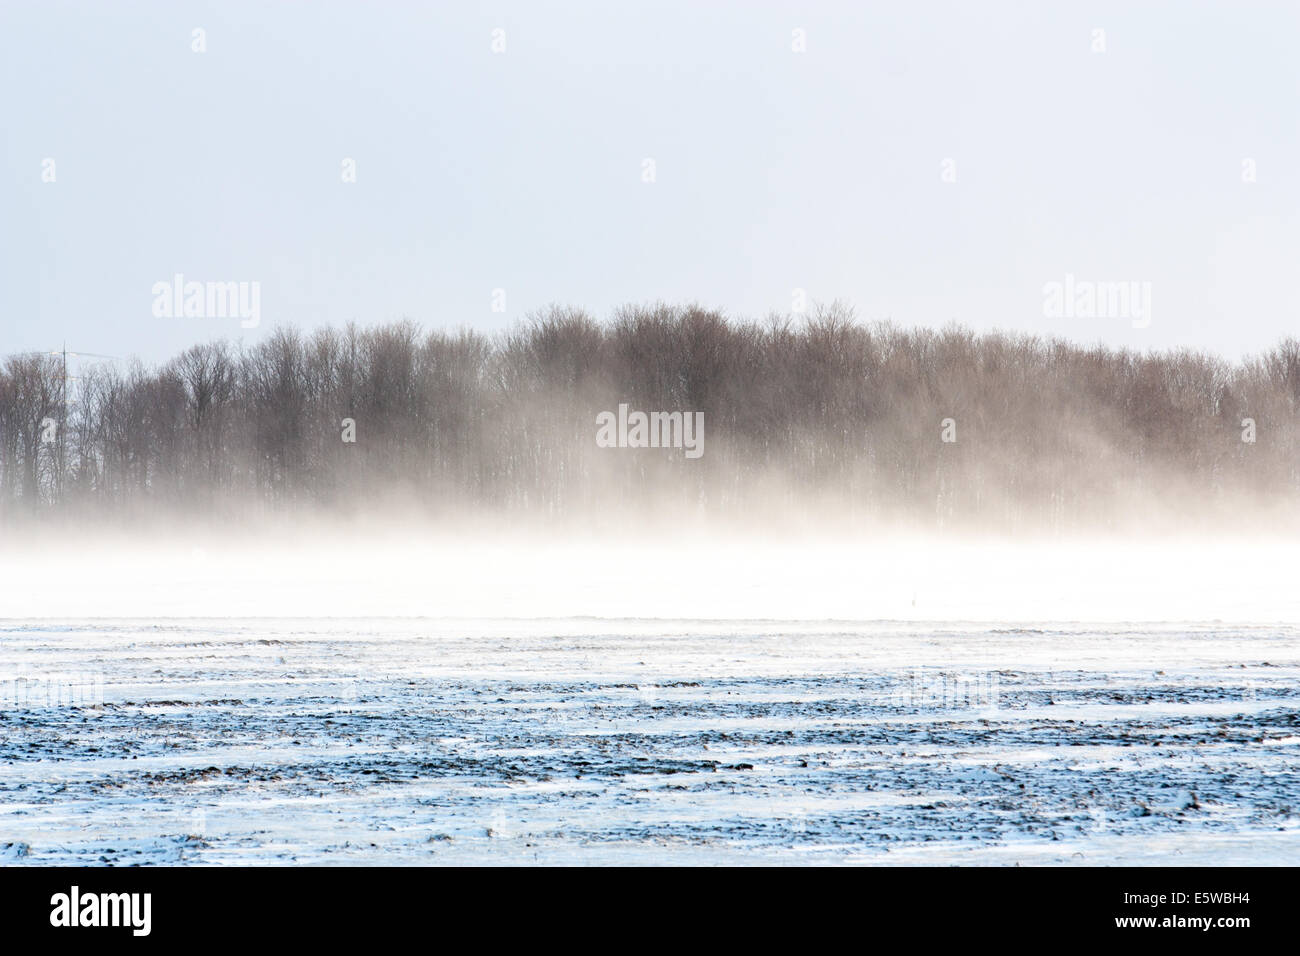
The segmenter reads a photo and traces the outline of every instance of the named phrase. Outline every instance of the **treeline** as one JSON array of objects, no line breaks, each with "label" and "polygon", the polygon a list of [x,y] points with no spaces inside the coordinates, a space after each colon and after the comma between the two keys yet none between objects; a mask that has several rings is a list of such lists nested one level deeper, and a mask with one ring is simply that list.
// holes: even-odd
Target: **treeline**
[{"label": "treeline", "polygon": [[[1252,507],[1292,513],[1300,488],[1300,344],[1289,338],[1261,357],[1238,364],[1193,351],[1141,354],[1024,336],[859,325],[843,307],[824,308],[806,320],[731,321],[701,307],[627,307],[603,324],[574,309],[553,308],[508,334],[425,332],[411,323],[302,332],[282,328],[244,351],[220,341],[193,347],[162,366],[95,364],[67,384],[57,356],[11,356],[0,367],[0,522],[24,516],[183,513],[252,517],[302,508],[346,511],[393,505],[438,514],[481,508],[536,517],[644,509],[669,520],[718,515],[765,520],[780,516],[1070,529],[1113,525],[1158,510],[1202,514]],[[599,448],[595,416],[622,403],[638,410],[704,412],[704,456],[691,461],[678,449]],[[344,419],[354,422],[355,442],[345,441]]]}]

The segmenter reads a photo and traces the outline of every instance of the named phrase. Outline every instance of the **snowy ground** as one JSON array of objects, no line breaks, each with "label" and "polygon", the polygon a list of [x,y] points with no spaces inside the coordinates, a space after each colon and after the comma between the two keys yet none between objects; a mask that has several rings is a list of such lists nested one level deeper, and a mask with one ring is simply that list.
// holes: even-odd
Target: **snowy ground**
[{"label": "snowy ground", "polygon": [[1279,864],[1300,862],[1300,629],[1285,626],[966,624],[559,619],[178,620],[0,621],[0,863],[716,863]]}]

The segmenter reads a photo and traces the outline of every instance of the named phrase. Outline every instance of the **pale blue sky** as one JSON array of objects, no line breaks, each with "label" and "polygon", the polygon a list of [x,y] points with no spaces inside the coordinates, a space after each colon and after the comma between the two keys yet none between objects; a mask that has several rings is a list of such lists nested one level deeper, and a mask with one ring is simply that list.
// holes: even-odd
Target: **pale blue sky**
[{"label": "pale blue sky", "polygon": [[[1236,357],[1300,332],[1300,56],[1300,3],[486,3],[0,2],[0,353],[57,346],[158,360],[193,342],[222,336],[254,342],[278,326],[412,318],[428,326],[500,328],[553,301],[582,306],[603,317],[620,302],[696,301],[743,317],[790,310],[792,290],[853,303],[860,316],[933,327],[954,321],[1140,347],[1198,346]],[[1153,321],[1142,330],[1121,319],[1045,319],[1042,286],[1071,273],[1080,279],[1150,281]],[[154,317],[151,287],[180,271],[189,279],[260,281],[262,325],[244,332],[236,319]],[[356,158],[358,182],[340,182],[343,158]],[[193,28],[206,30],[207,53],[191,52]],[[791,52],[793,29],[806,30],[807,53]],[[506,289],[508,312],[493,313],[491,292]],[[642,159],[656,160],[657,182],[642,183]],[[56,183],[41,182],[43,159],[55,159]],[[493,29],[505,30],[506,53],[491,52]],[[1105,29],[1106,53],[1091,52],[1095,28]],[[1257,182],[1242,183],[1245,158],[1256,162]],[[955,161],[956,183],[940,178],[946,158]]]}]

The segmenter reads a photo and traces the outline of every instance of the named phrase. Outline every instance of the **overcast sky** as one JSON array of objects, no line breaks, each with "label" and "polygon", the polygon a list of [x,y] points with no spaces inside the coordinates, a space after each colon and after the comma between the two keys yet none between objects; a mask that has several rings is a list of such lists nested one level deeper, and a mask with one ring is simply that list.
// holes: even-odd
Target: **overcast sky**
[{"label": "overcast sky", "polygon": [[[194,342],[223,336],[255,343],[278,326],[413,319],[427,326],[498,329],[553,301],[582,306],[602,317],[621,302],[694,301],[743,317],[791,311],[796,288],[815,301],[846,300],[865,319],[890,318],[903,325],[1008,328],[1141,348],[1202,347],[1237,358],[1300,331],[1300,3],[706,3],[115,3],[0,2],[0,353],[58,347],[159,360]],[[156,317],[152,286],[179,273],[188,280],[260,282],[260,325],[244,330],[236,317]],[[1047,316],[1044,285],[1075,280],[1150,282],[1149,324],[1109,316]],[[493,289],[505,290],[505,312],[493,311]],[[350,157],[357,181],[342,181]]]}]

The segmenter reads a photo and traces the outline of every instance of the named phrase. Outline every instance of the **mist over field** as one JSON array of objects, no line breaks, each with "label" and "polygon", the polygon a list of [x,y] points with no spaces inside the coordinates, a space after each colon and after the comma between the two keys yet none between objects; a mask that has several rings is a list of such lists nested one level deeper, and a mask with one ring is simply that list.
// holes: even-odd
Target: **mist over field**
[{"label": "mist over field", "polygon": [[[68,414],[62,415],[63,364],[54,357],[9,358],[0,374],[3,615],[567,616],[939,620],[1285,620],[1300,611],[1287,578],[1299,555],[1293,538],[1300,485],[1300,347],[1293,340],[1240,365],[1195,352],[1140,354],[1006,335],[910,331],[857,323],[839,306],[805,320],[733,321],[699,308],[626,308],[605,325],[573,309],[551,309],[503,336],[422,332],[416,325],[279,333],[243,352],[221,342],[194,347],[161,367],[90,365],[69,386]],[[661,447],[601,447],[599,416],[619,417],[639,411],[678,413],[673,426],[701,415],[699,433],[663,431]],[[56,422],[54,441],[41,440],[40,421]]]},{"label": "mist over field", "polygon": [[219,616],[501,618],[593,617],[647,619],[986,621],[1226,621],[1260,623],[1300,620],[1300,592],[1293,586],[1300,548],[1293,540],[1171,536],[1122,542],[1111,539],[1016,539],[923,535],[843,536],[697,533],[559,534],[426,525],[376,532],[294,528],[240,535],[150,534],[8,541],[0,549],[0,617],[151,617]]}]

